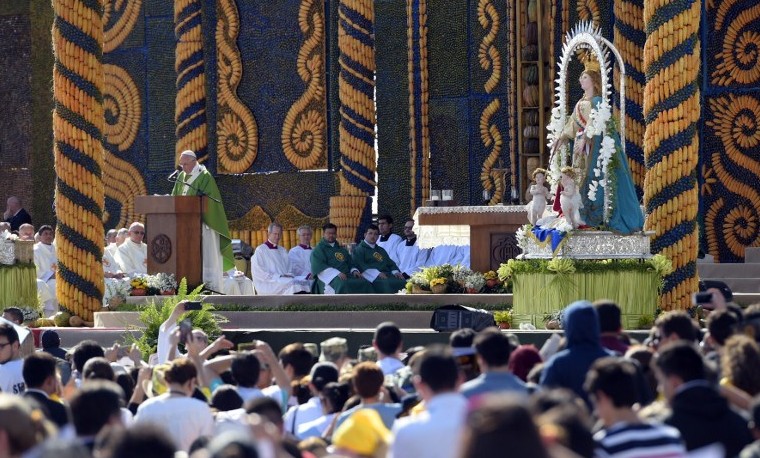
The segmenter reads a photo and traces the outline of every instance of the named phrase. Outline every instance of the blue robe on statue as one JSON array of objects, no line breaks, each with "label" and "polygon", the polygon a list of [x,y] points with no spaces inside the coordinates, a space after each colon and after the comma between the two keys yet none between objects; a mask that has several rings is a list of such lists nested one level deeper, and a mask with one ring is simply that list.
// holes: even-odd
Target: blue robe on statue
[{"label": "blue robe on statue", "polygon": [[[614,166],[613,177],[614,189],[610,197],[612,201],[612,208],[606,229],[621,234],[626,235],[643,230],[644,218],[636,193],[626,154],[622,148],[619,133],[615,130],[613,136],[616,149],[609,167]],[[596,227],[604,227],[603,220],[604,213],[603,206],[605,189],[599,185],[597,188],[595,201],[591,201],[588,196],[589,186],[593,180],[599,181],[604,178],[603,171],[600,177],[594,176],[594,171],[601,151],[602,135],[597,135],[587,141],[587,148],[590,148],[589,155],[586,160],[586,168],[582,173],[583,178],[580,186],[582,202],[584,207],[580,210],[581,217],[587,226]],[[603,98],[596,95],[592,100],[592,106],[596,109]],[[572,152],[572,141],[570,147]]]}]

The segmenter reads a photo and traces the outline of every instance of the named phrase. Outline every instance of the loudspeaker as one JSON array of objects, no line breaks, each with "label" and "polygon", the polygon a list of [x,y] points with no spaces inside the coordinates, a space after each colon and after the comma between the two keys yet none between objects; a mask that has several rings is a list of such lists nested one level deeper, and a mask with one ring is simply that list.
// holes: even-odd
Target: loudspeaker
[{"label": "loudspeaker", "polygon": [[459,305],[446,305],[437,308],[432,315],[430,324],[431,328],[437,331],[452,331],[463,328],[470,328],[475,331],[479,331],[496,325],[493,315],[487,311]]}]

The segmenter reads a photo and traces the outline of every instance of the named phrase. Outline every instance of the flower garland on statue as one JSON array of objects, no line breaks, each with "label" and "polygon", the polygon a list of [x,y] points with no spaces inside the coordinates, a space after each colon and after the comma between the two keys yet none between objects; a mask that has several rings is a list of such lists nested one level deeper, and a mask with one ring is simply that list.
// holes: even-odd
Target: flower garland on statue
[{"label": "flower garland on statue", "polygon": [[[614,173],[610,176],[610,166],[613,156],[616,152],[616,145],[612,136],[614,132],[614,127],[610,127],[612,118],[610,105],[606,99],[602,97],[602,100],[597,107],[592,109],[589,116],[589,121],[586,128],[585,133],[590,140],[597,135],[604,135],[601,141],[600,153],[593,171],[593,177],[598,179],[592,179],[588,191],[588,199],[594,203],[597,198],[597,192],[599,187],[604,188],[608,186],[614,178]],[[605,204],[610,205],[607,198]]]}]

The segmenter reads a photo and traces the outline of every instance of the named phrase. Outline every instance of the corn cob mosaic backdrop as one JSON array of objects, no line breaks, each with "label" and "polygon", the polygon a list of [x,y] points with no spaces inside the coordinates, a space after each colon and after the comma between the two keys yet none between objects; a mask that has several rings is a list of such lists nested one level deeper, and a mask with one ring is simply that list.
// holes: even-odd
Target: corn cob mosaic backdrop
[{"label": "corn cob mosaic backdrop", "polygon": [[703,136],[701,199],[703,219],[703,232],[702,249],[722,262],[741,262],[745,256],[745,247],[760,247],[760,193],[757,186],[760,174],[760,5],[753,1],[725,1],[707,2],[707,26],[703,31],[707,68],[706,75],[703,79],[704,97],[703,117],[706,121]]},{"label": "corn cob mosaic backdrop", "polygon": [[202,21],[202,0],[175,0],[174,5],[175,33],[177,42],[175,55],[176,85],[177,86],[175,116],[177,138],[175,152],[177,160],[182,151],[189,150],[194,151],[199,162],[205,162],[208,157],[208,141],[206,107],[207,103],[206,94],[206,84]]},{"label": "corn cob mosaic backdrop", "polygon": [[282,131],[282,146],[286,157],[298,170],[319,169],[326,167],[326,113],[324,52],[325,48],[325,18],[323,2],[316,0],[302,0],[299,10],[298,24],[305,37],[298,55],[297,66],[298,74],[307,85],[306,91],[289,109],[285,119]]},{"label": "corn cob mosaic backdrop", "polygon": [[697,215],[699,202],[696,176],[699,148],[699,141],[697,129],[700,116],[700,94],[698,83],[700,64],[700,44],[698,36],[700,20],[700,2],[695,0],[644,0],[644,17],[647,34],[643,57],[646,80],[644,91],[644,115],[646,122],[644,142],[644,155],[647,170],[644,185],[644,201],[646,209],[645,229],[656,231],[651,246],[653,253],[662,253],[673,262],[674,272],[665,278],[660,307],[664,310],[685,309],[691,306],[691,294],[698,290],[696,264],[698,249]]},{"label": "corn cob mosaic backdrop", "polygon": [[[490,97],[488,104],[481,113],[479,126],[481,140],[486,148],[491,149],[481,168],[480,180],[484,190],[488,190],[490,197],[489,205],[501,203],[506,189],[505,174],[494,171],[501,156],[504,142],[499,128],[492,120],[501,107],[499,97]],[[501,19],[496,8],[491,0],[479,0],[477,8],[478,21],[486,33],[479,44],[478,59],[481,68],[489,74],[484,85],[485,93],[490,94],[498,87],[502,74],[502,61],[501,54],[495,42],[501,23]]]},{"label": "corn cob mosaic backdrop", "polygon": [[428,72],[427,37],[427,0],[406,0],[407,12],[407,60],[409,95],[409,149],[411,192],[409,209],[411,214],[426,200],[430,199],[430,143],[428,123],[429,107]]},{"label": "corn cob mosaic backdrop", "polygon": [[53,121],[55,165],[58,177],[56,181],[56,209],[58,220],[56,231],[56,251],[58,259],[56,294],[60,306],[88,321],[93,321],[93,312],[101,309],[104,286],[102,260],[104,232],[102,220],[104,203],[104,188],[102,178],[104,155],[102,140],[104,123],[103,94],[104,73],[102,60],[103,34],[103,3],[99,0],[57,0],[53,2],[55,15],[52,33],[55,56],[53,79],[55,104]]},{"label": "corn cob mosaic backdrop", "polygon": [[[617,0],[614,4],[615,23],[614,32],[614,43],[623,58],[626,69],[625,104],[626,154],[639,198],[643,197],[643,187],[645,172],[643,146],[644,131],[643,102],[643,93],[646,80],[642,67],[642,56],[646,36],[644,28],[643,0]],[[620,68],[615,65],[613,79],[615,88],[619,88],[620,80]],[[619,117],[619,95],[615,93],[614,98],[615,108],[615,115]]]},{"label": "corn cob mosaic backdrop", "polygon": [[[339,7],[338,36],[340,73],[339,78],[340,117],[340,195],[331,199],[330,218],[338,227],[338,239],[345,241],[355,241],[369,223],[371,215],[371,203],[370,196],[374,195],[376,162],[374,145],[375,141],[374,74],[375,68],[374,45],[374,8],[372,0],[340,0]],[[337,217],[342,224],[336,223]]]}]

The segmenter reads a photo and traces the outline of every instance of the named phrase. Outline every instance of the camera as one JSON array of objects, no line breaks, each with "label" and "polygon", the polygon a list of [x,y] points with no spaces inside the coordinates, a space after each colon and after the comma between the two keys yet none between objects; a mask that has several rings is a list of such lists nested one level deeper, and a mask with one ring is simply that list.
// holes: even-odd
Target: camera
[{"label": "camera", "polygon": [[700,292],[694,293],[692,297],[692,301],[693,305],[697,306],[701,306],[705,309],[712,309],[713,292],[709,292]]}]

